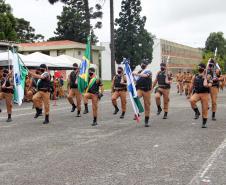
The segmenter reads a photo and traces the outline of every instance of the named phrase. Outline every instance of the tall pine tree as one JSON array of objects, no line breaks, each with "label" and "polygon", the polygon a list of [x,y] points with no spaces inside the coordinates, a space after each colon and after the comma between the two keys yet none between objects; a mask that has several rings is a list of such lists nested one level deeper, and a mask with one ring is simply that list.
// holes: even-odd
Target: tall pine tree
[{"label": "tall pine tree", "polygon": [[119,17],[116,21],[116,26],[118,26],[117,30],[115,30],[115,36],[116,56],[116,60],[118,64],[122,61],[123,57],[129,58],[131,62],[131,66],[134,67],[139,64],[141,60],[145,58],[150,60],[149,61],[153,60],[152,59],[153,41],[153,36],[145,29],[146,17],[141,17],[140,14],[142,10],[141,4],[141,0],[123,0],[121,6],[121,12],[119,13]]},{"label": "tall pine tree", "polygon": [[[58,40],[67,39],[79,42],[85,43],[86,41],[87,36],[91,34],[92,36],[92,43],[96,43],[98,41],[96,36],[94,34],[93,28],[101,28],[102,26],[102,22],[100,21],[96,21],[96,23],[93,27],[90,22],[92,19],[97,20],[102,18],[102,14],[103,14],[101,10],[103,8],[98,4],[96,4],[95,7],[89,7],[89,1],[87,0],[63,0],[61,1],[65,3],[62,14],[59,16],[57,16],[58,21],[58,25],[55,32],[54,33],[58,36],[49,39],[52,40]],[[49,0],[50,3],[53,3],[57,1],[53,1]]]}]

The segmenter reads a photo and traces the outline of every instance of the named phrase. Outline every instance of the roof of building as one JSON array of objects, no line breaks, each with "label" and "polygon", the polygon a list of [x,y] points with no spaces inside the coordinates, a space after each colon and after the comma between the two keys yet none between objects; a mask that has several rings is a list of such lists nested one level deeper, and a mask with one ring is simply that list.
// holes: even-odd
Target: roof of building
[{"label": "roof of building", "polygon": [[[49,41],[33,43],[22,43],[18,44],[20,52],[21,51],[27,51],[48,50],[65,49],[74,49],[72,48],[80,49],[84,49],[86,48],[86,44],[72,41],[68,40],[62,40],[58,41]],[[95,50],[104,50],[104,48],[99,46],[96,46],[92,45],[92,49]]]},{"label": "roof of building", "polygon": [[[29,43],[20,43],[19,46],[24,47],[36,47],[45,46],[49,46],[64,45],[69,45],[77,43],[69,40],[62,40],[58,41],[47,41],[43,42]],[[80,43],[78,43],[78,44],[82,44]]]}]

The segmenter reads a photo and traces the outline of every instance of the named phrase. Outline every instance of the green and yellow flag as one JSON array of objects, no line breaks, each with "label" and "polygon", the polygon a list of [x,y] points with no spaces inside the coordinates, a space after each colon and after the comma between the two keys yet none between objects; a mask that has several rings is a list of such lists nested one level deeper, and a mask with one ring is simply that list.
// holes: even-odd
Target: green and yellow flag
[{"label": "green and yellow flag", "polygon": [[78,80],[78,89],[80,93],[84,93],[86,89],[88,86],[88,76],[89,78],[88,71],[90,66],[91,56],[91,37],[90,35],[87,39],[86,49],[81,63],[80,66],[80,70]]}]

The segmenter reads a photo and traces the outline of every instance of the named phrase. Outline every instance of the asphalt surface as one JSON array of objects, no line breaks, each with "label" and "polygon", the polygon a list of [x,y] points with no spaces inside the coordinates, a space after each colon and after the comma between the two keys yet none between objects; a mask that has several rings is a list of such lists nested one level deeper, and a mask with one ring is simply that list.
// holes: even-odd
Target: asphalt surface
[{"label": "asphalt surface", "polygon": [[[65,99],[59,100],[56,106],[51,106],[50,123],[49,125],[42,125],[43,117],[33,120],[34,112],[31,108],[31,104],[26,103],[19,107],[15,106],[13,114],[13,122],[9,123],[5,123],[6,115],[5,109],[1,114],[0,121],[0,185],[128,185],[222,185],[226,185],[226,121],[225,117],[226,111],[226,93],[219,93],[218,106],[217,121],[215,122],[208,120],[208,129],[201,129],[201,119],[197,120],[193,119],[194,114],[190,107],[189,103],[184,96],[179,96],[173,89],[171,94],[169,118],[166,120],[161,119],[163,115],[157,116],[155,104],[152,94],[152,110],[151,127],[145,128],[143,122],[137,123],[132,120],[133,114],[130,102],[128,101],[128,110],[124,120],[119,119],[120,114],[112,116],[113,109],[110,100],[110,93],[106,93],[100,104],[99,108],[100,114],[97,127],[91,127],[92,118],[92,114],[84,115],[80,118],[75,117],[76,114],[70,112],[71,107]],[[51,105],[55,104],[51,101]]]}]

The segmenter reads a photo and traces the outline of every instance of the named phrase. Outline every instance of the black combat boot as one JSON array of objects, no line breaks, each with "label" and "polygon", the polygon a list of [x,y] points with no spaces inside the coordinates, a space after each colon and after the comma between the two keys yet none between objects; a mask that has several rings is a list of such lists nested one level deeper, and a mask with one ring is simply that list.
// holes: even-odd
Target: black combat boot
[{"label": "black combat boot", "polygon": [[200,113],[198,109],[199,108],[194,108],[195,115],[194,119],[199,119]]},{"label": "black combat boot", "polygon": [[168,112],[165,112],[163,118],[163,119],[167,119]]},{"label": "black combat boot", "polygon": [[84,112],[82,113],[85,114],[89,113],[88,106],[88,104],[84,104],[85,108]]},{"label": "black combat boot", "polygon": [[76,108],[77,108],[75,104],[73,102],[71,112],[74,112]]},{"label": "black combat boot", "polygon": [[7,118],[6,122],[11,122],[12,121],[11,114],[8,114],[8,120]]},{"label": "black combat boot", "polygon": [[48,124],[49,122],[49,115],[47,115],[46,114],[45,119],[43,123],[44,124]]},{"label": "black combat boot", "polygon": [[215,112],[212,112],[212,120],[215,121],[216,121]]},{"label": "black combat boot", "polygon": [[117,105],[113,106],[115,107],[115,111],[114,111],[113,115],[116,115],[119,111],[119,109]]},{"label": "black combat boot", "polygon": [[81,117],[80,111],[78,109],[76,117]]},{"label": "black combat boot", "polygon": [[97,124],[97,119],[98,118],[94,117],[93,122],[91,126],[96,126]]},{"label": "black combat boot", "polygon": [[160,105],[158,107],[157,115],[160,115],[162,111],[162,109]]},{"label": "black combat boot", "polygon": [[36,113],[34,117],[35,118],[37,118],[42,115],[42,109],[36,108]]},{"label": "black combat boot", "polygon": [[206,126],[207,122],[207,118],[203,118],[202,128],[207,128],[207,124]]},{"label": "black combat boot", "polygon": [[147,115],[145,118],[145,127],[149,127],[149,117]]},{"label": "black combat boot", "polygon": [[125,113],[126,112],[122,112],[121,117],[120,115],[120,119],[124,119]]}]

